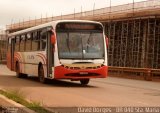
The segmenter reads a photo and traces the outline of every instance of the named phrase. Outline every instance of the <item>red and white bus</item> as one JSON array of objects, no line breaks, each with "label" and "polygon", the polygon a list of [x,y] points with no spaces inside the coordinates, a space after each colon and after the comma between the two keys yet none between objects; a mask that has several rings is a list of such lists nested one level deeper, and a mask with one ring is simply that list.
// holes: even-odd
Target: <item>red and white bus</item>
[{"label": "red and white bus", "polygon": [[23,30],[19,31],[9,34],[8,41],[7,63],[7,67],[12,70],[16,72],[17,77],[21,77],[25,75],[30,75],[38,77],[40,82],[45,83],[47,79],[63,79],[78,80],[84,85],[88,84],[91,78],[104,78],[108,75],[107,56],[107,43],[105,38],[104,31],[102,24],[98,22],[81,20],[61,20],[57,21],[54,21]]}]

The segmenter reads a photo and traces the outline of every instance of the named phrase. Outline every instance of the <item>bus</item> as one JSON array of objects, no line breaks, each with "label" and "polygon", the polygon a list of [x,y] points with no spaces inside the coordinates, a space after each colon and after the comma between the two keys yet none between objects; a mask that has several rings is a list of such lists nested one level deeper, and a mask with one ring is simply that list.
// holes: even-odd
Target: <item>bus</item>
[{"label": "bus", "polygon": [[47,79],[68,79],[72,81],[79,81],[83,85],[87,85],[92,78],[103,78],[107,77],[108,73],[107,56],[107,44],[103,26],[101,23],[93,21],[79,20],[57,20],[44,24],[22,30],[12,33],[8,35],[7,63],[7,66],[10,70],[15,71],[18,78],[23,77],[28,75],[37,76],[40,82],[46,83]]}]

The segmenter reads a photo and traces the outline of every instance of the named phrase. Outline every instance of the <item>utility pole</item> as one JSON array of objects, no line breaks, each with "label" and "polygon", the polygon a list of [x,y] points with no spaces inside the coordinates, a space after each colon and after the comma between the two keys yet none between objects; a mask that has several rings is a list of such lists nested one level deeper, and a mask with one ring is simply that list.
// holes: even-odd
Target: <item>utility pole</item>
[{"label": "utility pole", "polygon": [[109,8],[110,7],[109,15],[109,19],[110,21],[111,13],[111,4],[112,6],[111,0],[110,0],[110,4]]},{"label": "utility pole", "polygon": [[133,0],[133,18],[134,16],[134,5],[135,1]]},{"label": "utility pole", "polygon": [[47,18],[47,12],[46,15],[46,23],[48,21]]},{"label": "utility pole", "polygon": [[82,16],[82,5],[81,7],[81,18]]},{"label": "utility pole", "polygon": [[93,16],[94,16],[95,4],[94,2],[93,9]]},{"label": "utility pole", "polygon": [[74,20],[75,18],[75,7],[74,9]]},{"label": "utility pole", "polygon": [[41,14],[41,25],[42,23],[42,12]]},{"label": "utility pole", "polygon": [[11,28],[12,30],[13,19],[12,17],[11,22]]}]

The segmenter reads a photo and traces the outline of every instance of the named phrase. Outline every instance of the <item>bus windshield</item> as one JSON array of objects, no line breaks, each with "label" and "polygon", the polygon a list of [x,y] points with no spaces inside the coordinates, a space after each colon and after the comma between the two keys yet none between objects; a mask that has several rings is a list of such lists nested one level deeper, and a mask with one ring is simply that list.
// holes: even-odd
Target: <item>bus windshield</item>
[{"label": "bus windshield", "polygon": [[63,30],[59,30],[61,31],[57,31],[57,36],[58,50],[60,60],[61,59],[103,59],[104,57],[104,44],[103,31],[97,30]]}]

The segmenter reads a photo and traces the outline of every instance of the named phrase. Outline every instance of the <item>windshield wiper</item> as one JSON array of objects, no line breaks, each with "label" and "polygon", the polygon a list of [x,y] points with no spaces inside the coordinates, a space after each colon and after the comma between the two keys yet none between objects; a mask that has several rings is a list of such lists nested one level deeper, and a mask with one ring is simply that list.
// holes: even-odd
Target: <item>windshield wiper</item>
[{"label": "windshield wiper", "polygon": [[90,40],[92,32],[91,31],[88,39],[87,42],[87,51],[88,53],[88,48],[92,45],[88,44],[90,43]]},{"label": "windshield wiper", "polygon": [[67,46],[70,53],[71,53],[69,43],[69,33],[67,33],[67,40],[66,38],[67,42]]}]

